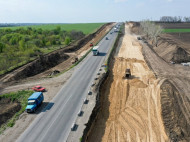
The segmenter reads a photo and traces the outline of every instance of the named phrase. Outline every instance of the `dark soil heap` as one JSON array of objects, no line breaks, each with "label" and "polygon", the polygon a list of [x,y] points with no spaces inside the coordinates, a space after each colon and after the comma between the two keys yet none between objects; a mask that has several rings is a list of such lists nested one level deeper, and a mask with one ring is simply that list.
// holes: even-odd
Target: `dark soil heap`
[{"label": "dark soil heap", "polygon": [[13,115],[21,109],[21,105],[17,102],[12,102],[10,99],[6,98],[0,98],[0,128],[1,126],[1,125],[8,121],[11,117],[12,118]]}]

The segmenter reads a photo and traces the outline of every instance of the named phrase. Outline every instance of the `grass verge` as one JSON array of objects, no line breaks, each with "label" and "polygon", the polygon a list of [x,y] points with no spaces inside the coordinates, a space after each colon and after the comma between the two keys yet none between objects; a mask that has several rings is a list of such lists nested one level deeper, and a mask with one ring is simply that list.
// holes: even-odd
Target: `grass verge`
[{"label": "grass verge", "polygon": [[5,98],[10,98],[12,102],[15,101],[16,101],[20,102],[21,108],[19,112],[18,112],[10,119],[4,124],[0,127],[0,134],[8,127],[13,127],[15,123],[15,121],[19,118],[20,114],[22,114],[24,112],[27,105],[27,100],[29,96],[33,93],[33,91],[29,91],[23,90],[21,91],[15,92],[4,94],[0,96],[0,99]]}]

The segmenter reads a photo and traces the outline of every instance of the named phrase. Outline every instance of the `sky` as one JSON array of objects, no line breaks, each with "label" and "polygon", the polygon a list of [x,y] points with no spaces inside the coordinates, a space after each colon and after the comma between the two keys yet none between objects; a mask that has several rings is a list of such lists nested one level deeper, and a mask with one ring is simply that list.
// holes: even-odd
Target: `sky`
[{"label": "sky", "polygon": [[87,23],[110,22],[138,21],[147,19],[154,20],[159,20],[161,16],[186,16],[190,17],[190,0],[0,0],[0,23]]}]

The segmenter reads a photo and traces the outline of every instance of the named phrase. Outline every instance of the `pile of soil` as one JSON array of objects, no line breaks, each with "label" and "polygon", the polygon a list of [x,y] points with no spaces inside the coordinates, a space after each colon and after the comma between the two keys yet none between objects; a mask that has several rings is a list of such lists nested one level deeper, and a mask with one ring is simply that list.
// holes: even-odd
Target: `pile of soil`
[{"label": "pile of soil", "polygon": [[[162,34],[159,38],[158,43],[158,47],[154,46],[153,47],[150,41],[149,42],[150,46],[152,46],[152,47],[160,57],[161,57],[167,62],[174,61],[172,62],[179,63],[186,62],[190,62],[190,42],[185,42],[179,39],[176,35],[177,34]],[[190,33],[189,36],[190,38]],[[182,36],[181,38],[183,39]],[[174,35],[176,36],[173,36]]]},{"label": "pile of soil", "polygon": [[12,118],[12,116],[21,109],[21,107],[20,103],[16,102],[12,102],[9,98],[0,98],[0,127],[5,123],[11,118]]},{"label": "pile of soil", "polygon": [[[166,39],[167,35],[162,35],[162,37],[158,42],[158,47],[153,46],[152,48],[155,50],[157,54],[161,57],[167,62],[173,61],[173,62],[177,63],[190,62],[190,55],[188,51],[181,45],[179,45],[179,44],[172,41],[168,41],[172,39],[173,38],[169,39]],[[149,43],[150,45],[150,42]]]}]

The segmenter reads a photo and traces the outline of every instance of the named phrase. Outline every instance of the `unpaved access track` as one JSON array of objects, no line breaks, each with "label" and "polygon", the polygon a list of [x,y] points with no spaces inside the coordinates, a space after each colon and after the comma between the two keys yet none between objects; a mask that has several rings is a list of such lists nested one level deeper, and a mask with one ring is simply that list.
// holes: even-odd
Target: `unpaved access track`
[{"label": "unpaved access track", "polygon": [[[117,56],[115,56],[113,67],[110,74],[105,82],[104,86],[101,90],[101,109],[98,115],[95,123],[89,134],[87,141],[92,142],[102,141],[105,142],[125,142],[123,141],[132,142],[161,142],[168,141],[161,115],[160,88],[161,83],[155,76],[146,63],[142,54],[142,47],[136,39],[137,38],[130,33],[130,24],[125,24],[125,34],[121,42],[122,42]],[[130,68],[132,76],[129,80],[124,78],[126,68]]]}]

